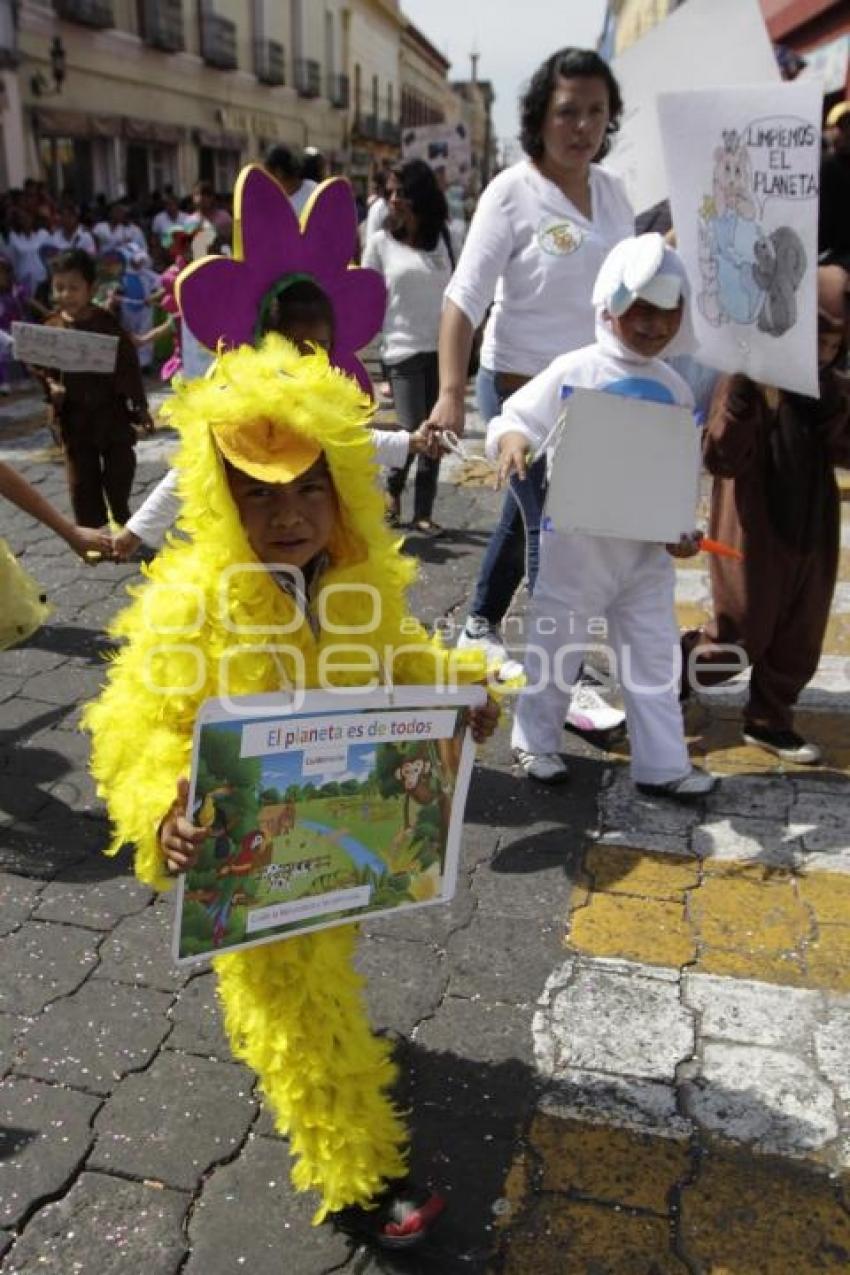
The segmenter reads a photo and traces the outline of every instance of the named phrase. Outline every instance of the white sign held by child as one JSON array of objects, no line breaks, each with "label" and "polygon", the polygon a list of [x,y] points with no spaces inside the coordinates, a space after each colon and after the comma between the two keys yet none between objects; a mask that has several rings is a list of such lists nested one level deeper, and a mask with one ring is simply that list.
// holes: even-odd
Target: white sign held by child
[{"label": "white sign held by child", "polygon": [[569,393],[555,450],[545,509],[544,526],[559,531],[671,544],[695,529],[701,452],[701,432],[690,409],[596,390],[574,389]]},{"label": "white sign held by child", "polygon": [[702,361],[725,372],[743,372],[753,380],[814,396],[818,394],[816,285],[821,96],[820,82],[799,83],[659,95],[658,110],[678,249],[686,264],[692,291],[692,315]]},{"label": "white sign held by child", "polygon": [[11,326],[16,360],[41,367],[55,368],[67,372],[86,372],[110,374],[115,370],[119,337],[51,326],[14,322]]}]

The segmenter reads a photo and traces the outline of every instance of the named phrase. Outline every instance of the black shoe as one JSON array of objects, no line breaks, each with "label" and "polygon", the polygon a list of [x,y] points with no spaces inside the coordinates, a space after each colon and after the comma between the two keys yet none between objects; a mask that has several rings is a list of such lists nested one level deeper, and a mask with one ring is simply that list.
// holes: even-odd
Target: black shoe
[{"label": "black shoe", "polygon": [[745,727],[743,733],[744,742],[761,748],[774,754],[783,760],[804,765],[815,765],[821,760],[822,754],[820,747],[807,741],[793,730],[779,730],[773,731],[762,728]]},{"label": "black shoe", "polygon": [[415,1186],[406,1179],[389,1183],[383,1194],[376,1198],[374,1208],[369,1209],[359,1206],[352,1206],[330,1214],[329,1221],[339,1230],[360,1242],[374,1244],[382,1248],[398,1250],[414,1248],[423,1242],[446,1206],[446,1198]]}]

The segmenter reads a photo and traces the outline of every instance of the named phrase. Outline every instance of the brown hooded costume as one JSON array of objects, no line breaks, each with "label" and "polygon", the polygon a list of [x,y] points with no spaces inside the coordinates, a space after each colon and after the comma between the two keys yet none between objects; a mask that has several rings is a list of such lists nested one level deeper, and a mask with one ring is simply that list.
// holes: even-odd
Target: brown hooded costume
[{"label": "brown hooded costume", "polygon": [[[705,466],[714,477],[709,535],[742,551],[742,562],[712,556],[710,560],[714,618],[704,629],[683,635],[683,655],[697,675],[696,686],[712,686],[730,678],[730,644],[742,648],[752,666],[749,701],[745,710],[745,728],[773,731],[791,730],[794,703],[817,669],[836,579],[840,544],[840,500],[833,467],[850,467],[850,382],[832,366],[820,372],[820,399],[760,387],[741,374],[721,379],[715,392],[704,443]],[[837,265],[818,269],[819,324],[845,333],[840,363],[847,349],[849,275]]]}]

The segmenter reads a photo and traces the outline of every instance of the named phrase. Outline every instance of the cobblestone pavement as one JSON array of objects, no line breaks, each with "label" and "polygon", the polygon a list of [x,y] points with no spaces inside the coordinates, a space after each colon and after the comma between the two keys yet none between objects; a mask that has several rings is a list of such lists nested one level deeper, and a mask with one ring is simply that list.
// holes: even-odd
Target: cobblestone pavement
[{"label": "cobblestone pavement", "polygon": [[[505,728],[480,756],[471,793],[459,890],[452,905],[367,926],[359,952],[375,1026],[396,1036],[413,1130],[415,1172],[445,1185],[452,1207],[428,1254],[401,1262],[352,1251],[333,1231],[308,1225],[314,1204],[289,1188],[286,1149],[256,1097],[252,1074],[232,1062],[221,1032],[209,973],[175,972],[168,957],[172,905],[134,882],[128,861],[101,857],[107,827],[86,772],[87,742],[77,731],[79,705],[97,691],[108,646],[102,631],[138,566],[84,568],[46,531],[4,507],[1,531],[49,593],[55,614],[28,645],[0,654],[0,1109],[0,1274],[283,1275],[407,1270],[427,1275],[667,1275],[805,1275],[850,1267],[850,821],[847,610],[849,537],[827,653],[801,716],[803,728],[826,747],[826,764],[815,769],[784,768],[739,744],[739,686],[688,710],[693,752],[723,777],[717,793],[692,811],[634,798],[619,753],[606,754],[565,736],[575,775],[568,791],[540,790],[512,774]],[[480,482],[484,467],[449,465],[437,514],[450,530],[439,541],[408,541],[423,566],[415,601],[423,619],[460,618],[499,497]],[[63,476],[42,435],[0,425],[0,450],[64,507]],[[140,445],[139,494],[163,472],[169,440],[160,435]],[[682,622],[705,600],[705,576],[691,567],[679,576]]]}]

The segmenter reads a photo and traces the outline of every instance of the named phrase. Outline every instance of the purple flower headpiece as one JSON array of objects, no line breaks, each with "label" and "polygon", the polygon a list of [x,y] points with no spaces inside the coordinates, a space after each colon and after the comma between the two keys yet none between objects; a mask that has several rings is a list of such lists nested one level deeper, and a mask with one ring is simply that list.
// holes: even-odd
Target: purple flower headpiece
[{"label": "purple flower headpiece", "polygon": [[267,299],[288,275],[310,276],[328,297],[334,313],[334,340],[330,355],[332,364],[355,377],[368,393],[372,384],[356,353],[372,340],[382,326],[386,304],[386,288],[379,272],[350,264],[357,233],[356,209],[351,188],[344,178],[336,177],[322,183],[310,197],[300,222],[280,184],[256,163],[241,170],[234,192],[234,257],[209,256],[190,265],[177,277],[176,294],[182,317],[194,336],[208,349],[216,349],[221,341],[229,347],[255,343],[259,319]]}]

